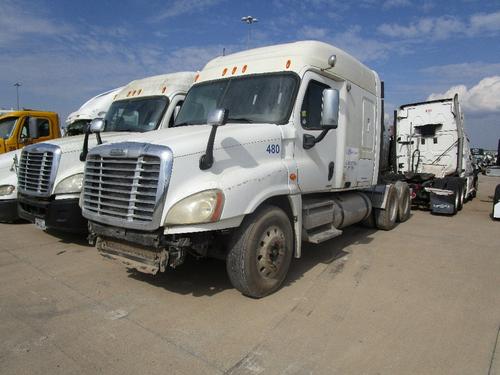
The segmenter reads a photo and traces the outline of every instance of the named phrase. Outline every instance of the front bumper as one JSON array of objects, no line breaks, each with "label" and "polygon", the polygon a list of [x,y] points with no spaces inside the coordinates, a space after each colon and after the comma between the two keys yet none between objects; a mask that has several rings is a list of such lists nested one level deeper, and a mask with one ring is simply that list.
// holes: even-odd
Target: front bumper
[{"label": "front bumper", "polygon": [[18,216],[35,224],[35,219],[40,219],[45,221],[45,228],[69,232],[84,233],[88,232],[87,220],[82,216],[79,204],[79,199],[65,199],[57,200],[50,198],[45,200],[38,199],[23,195],[19,195],[18,200]]},{"label": "front bumper", "polygon": [[20,218],[19,217],[18,215],[17,208],[18,203],[17,199],[12,199],[8,200],[0,200],[0,222],[11,222],[15,221]]}]

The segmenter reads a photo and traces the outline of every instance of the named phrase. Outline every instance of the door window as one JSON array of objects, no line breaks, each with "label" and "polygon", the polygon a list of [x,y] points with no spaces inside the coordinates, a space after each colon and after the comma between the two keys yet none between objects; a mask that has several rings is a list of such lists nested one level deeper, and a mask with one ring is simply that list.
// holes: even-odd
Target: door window
[{"label": "door window", "polygon": [[[44,118],[35,118],[31,117],[32,120],[35,120],[37,125],[39,138],[42,137],[46,137],[50,135],[50,124],[48,119]],[[20,136],[21,139],[26,139],[32,137],[29,133],[29,124],[30,118],[26,117],[22,127],[21,129]]]},{"label": "door window", "polygon": [[314,80],[311,80],[308,85],[303,101],[300,114],[301,124],[303,128],[313,130],[320,130],[322,129],[320,125],[321,121],[322,107],[322,96],[324,90],[331,87],[327,85]]}]

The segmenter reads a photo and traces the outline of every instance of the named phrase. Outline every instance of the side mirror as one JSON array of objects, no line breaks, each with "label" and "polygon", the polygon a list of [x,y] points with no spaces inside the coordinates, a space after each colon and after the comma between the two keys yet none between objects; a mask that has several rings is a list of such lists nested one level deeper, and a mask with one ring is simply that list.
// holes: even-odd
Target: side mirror
[{"label": "side mirror", "polygon": [[222,126],[226,124],[227,123],[228,115],[229,111],[226,109],[216,109],[212,111],[208,114],[207,120],[207,124],[213,126]]},{"label": "side mirror", "polygon": [[28,120],[29,138],[34,139],[40,138],[39,137],[39,132],[37,119],[35,118],[30,117]]},{"label": "side mirror", "polygon": [[91,121],[89,128],[90,133],[99,133],[103,131],[105,126],[105,122],[103,118],[96,118]]},{"label": "side mirror", "polygon": [[320,124],[323,129],[333,129],[337,128],[338,124],[339,110],[339,91],[336,89],[326,89],[323,91],[322,102],[322,107],[321,124]]}]

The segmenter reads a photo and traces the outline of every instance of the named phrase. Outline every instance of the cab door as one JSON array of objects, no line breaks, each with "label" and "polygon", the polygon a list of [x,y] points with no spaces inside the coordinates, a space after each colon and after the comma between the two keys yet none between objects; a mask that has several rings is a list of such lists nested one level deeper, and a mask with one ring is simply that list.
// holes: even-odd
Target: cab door
[{"label": "cab door", "polygon": [[336,146],[337,140],[337,129],[329,130],[323,140],[317,143],[311,149],[304,149],[303,144],[303,139],[305,134],[311,135],[317,137],[323,132],[320,126],[322,109],[322,96],[325,89],[333,88],[341,91],[342,86],[342,82],[333,81],[314,72],[309,71],[305,73],[301,86],[298,93],[294,115],[295,127],[297,131],[297,136],[295,144],[295,156],[297,161],[298,173],[298,185],[303,193],[319,191],[327,191],[336,188],[335,183],[335,170],[337,167]]}]

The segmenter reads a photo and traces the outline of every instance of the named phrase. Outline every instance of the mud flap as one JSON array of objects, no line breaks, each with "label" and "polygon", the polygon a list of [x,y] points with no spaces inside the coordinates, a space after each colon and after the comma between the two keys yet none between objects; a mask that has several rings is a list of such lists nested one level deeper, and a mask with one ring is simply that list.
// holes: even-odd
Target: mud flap
[{"label": "mud flap", "polygon": [[433,213],[444,214],[455,214],[454,199],[454,195],[446,195],[438,194],[431,192],[430,195],[430,208]]}]

